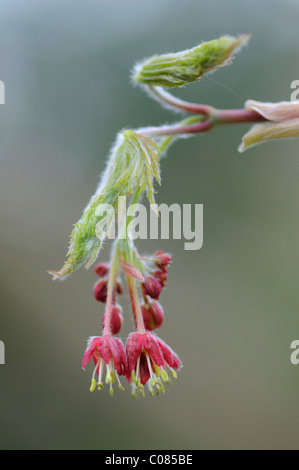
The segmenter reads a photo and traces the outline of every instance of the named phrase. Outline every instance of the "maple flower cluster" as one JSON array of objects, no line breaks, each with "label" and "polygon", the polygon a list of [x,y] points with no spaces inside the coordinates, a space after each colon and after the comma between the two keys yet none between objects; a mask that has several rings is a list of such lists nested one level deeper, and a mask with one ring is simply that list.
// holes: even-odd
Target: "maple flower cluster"
[{"label": "maple flower cluster", "polygon": [[152,331],[162,326],[164,318],[163,308],[158,301],[167,281],[168,269],[172,259],[161,250],[154,254],[153,258],[144,258],[139,256],[135,249],[134,266],[123,259],[119,266],[127,277],[133,315],[136,331],[131,333],[128,338],[125,347],[121,340],[115,337],[121,330],[123,322],[123,315],[122,308],[117,302],[118,296],[122,294],[123,288],[118,276],[118,269],[106,263],[102,263],[96,266],[95,271],[99,278],[94,287],[94,295],[96,300],[105,304],[105,312],[102,319],[103,333],[101,337],[90,337],[83,359],[82,365],[83,369],[93,359],[94,365],[90,391],[102,390],[105,382],[109,387],[111,396],[113,396],[113,384],[117,382],[119,389],[124,390],[119,377],[123,375],[132,387],[132,394],[136,399],[138,394],[144,395],[144,388],[146,384],[151,395],[164,393],[164,383],[171,383],[167,369],[175,379],[177,375],[177,370],[183,365],[174,351]]}]

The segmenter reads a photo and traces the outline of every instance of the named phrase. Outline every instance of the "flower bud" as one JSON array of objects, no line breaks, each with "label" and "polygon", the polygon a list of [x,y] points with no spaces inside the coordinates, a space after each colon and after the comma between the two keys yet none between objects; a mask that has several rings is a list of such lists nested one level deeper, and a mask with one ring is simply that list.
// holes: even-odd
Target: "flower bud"
[{"label": "flower bud", "polygon": [[163,250],[160,250],[156,252],[154,256],[155,263],[159,268],[165,272],[169,272],[168,271],[167,267],[171,264],[172,260],[172,257],[169,255],[163,252]]},{"label": "flower bud", "polygon": [[94,295],[97,301],[101,302],[106,303],[107,297],[107,286],[108,284],[106,280],[100,280],[95,284],[94,289]]},{"label": "flower bud", "polygon": [[116,286],[116,293],[121,295],[122,293],[123,295],[123,286],[121,282],[119,281],[117,281]]},{"label": "flower bud", "polygon": [[157,328],[160,328],[163,322],[164,318],[164,312],[162,307],[159,302],[154,301],[154,302],[146,305],[142,305],[141,307],[145,328],[150,331],[151,331]]},{"label": "flower bud", "polygon": [[167,279],[168,278],[167,273],[161,270],[158,270],[154,272],[154,277],[160,284],[162,288],[165,287]]},{"label": "flower bud", "polygon": [[145,281],[143,285],[145,294],[150,296],[151,298],[155,299],[159,299],[161,292],[162,288],[161,284],[153,277],[149,276],[145,279]]},{"label": "flower bud", "polygon": [[136,65],[133,74],[134,80],[150,86],[159,86],[169,88],[179,87],[201,79],[203,75],[217,68],[230,62],[232,57],[232,53],[242,45],[247,43],[249,39],[249,35],[242,35],[238,37],[228,36],[228,35],[212,41],[205,42],[190,50],[156,56],[150,58],[141,63]]},{"label": "flower bud", "polygon": [[94,270],[95,272],[99,277],[103,277],[107,275],[110,267],[108,263],[101,263],[97,265]]},{"label": "flower bud", "polygon": [[[118,305],[113,307],[111,318],[110,331],[112,335],[115,335],[119,333],[121,329],[123,322],[122,307]],[[106,314],[104,314],[102,321],[102,327],[105,328]]]}]

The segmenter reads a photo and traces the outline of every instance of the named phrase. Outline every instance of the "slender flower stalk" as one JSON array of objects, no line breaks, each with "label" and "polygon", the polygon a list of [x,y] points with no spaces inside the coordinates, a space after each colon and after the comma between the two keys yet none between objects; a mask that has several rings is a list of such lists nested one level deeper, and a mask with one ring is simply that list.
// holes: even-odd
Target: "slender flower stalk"
[{"label": "slender flower stalk", "polygon": [[129,276],[127,276],[127,279],[129,291],[131,302],[132,310],[134,318],[135,325],[136,331],[140,334],[144,334],[146,330],[145,331],[145,327],[139,299],[137,288],[136,280]]},{"label": "slender flower stalk", "polygon": [[110,334],[113,309],[113,301],[115,297],[115,292],[118,272],[119,270],[119,264],[118,247],[116,243],[115,245],[112,257],[112,261],[109,278],[108,285],[107,299],[105,315],[105,323],[104,330],[103,334]]}]

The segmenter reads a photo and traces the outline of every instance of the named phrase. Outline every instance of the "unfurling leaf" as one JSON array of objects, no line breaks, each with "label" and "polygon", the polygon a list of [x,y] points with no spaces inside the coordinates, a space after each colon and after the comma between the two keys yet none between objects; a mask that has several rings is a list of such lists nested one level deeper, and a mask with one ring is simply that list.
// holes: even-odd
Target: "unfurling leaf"
[{"label": "unfurling leaf", "polygon": [[275,103],[265,102],[261,102],[253,100],[247,100],[245,104],[245,108],[251,111],[255,111],[267,120],[277,122],[287,121],[295,119],[299,119],[299,101],[283,101]]},{"label": "unfurling leaf", "polygon": [[242,143],[239,148],[239,152],[243,152],[249,148],[258,144],[272,140],[278,139],[291,138],[299,137],[299,119],[293,119],[288,121],[267,123],[264,124],[254,125],[250,130],[243,138]]},{"label": "unfurling leaf", "polygon": [[176,88],[201,79],[205,74],[231,62],[233,52],[235,52],[243,45],[247,43],[250,37],[249,35],[243,35],[236,37],[226,35],[218,39],[203,43],[193,49],[180,52],[154,56],[136,65],[133,72],[133,79],[138,82],[151,86],[159,86],[169,88]]},{"label": "unfurling leaf", "polygon": [[116,214],[118,206],[118,197],[125,196],[129,194],[140,194],[146,190],[149,201],[155,207],[153,182],[154,178],[161,184],[158,154],[160,149],[154,141],[132,130],[128,130],[118,135],[116,142],[112,149],[108,165],[100,184],[95,194],[91,199],[81,218],[74,227],[71,237],[67,261],[60,271],[49,271],[53,279],[64,278],[83,265],[89,267],[96,259],[114,217],[109,218],[106,231],[101,232],[101,237],[96,230],[97,224],[101,218],[97,211],[98,205],[103,204],[108,205],[113,208]]}]

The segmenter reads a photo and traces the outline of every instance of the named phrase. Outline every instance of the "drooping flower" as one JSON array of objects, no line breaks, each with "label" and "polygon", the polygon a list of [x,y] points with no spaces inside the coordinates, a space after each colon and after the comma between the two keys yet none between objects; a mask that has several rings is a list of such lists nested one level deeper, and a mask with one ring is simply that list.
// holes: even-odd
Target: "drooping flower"
[{"label": "drooping flower", "polygon": [[132,383],[132,393],[135,398],[139,392],[144,396],[144,386],[146,383],[152,396],[154,393],[154,389],[156,389],[157,394],[164,393],[163,382],[169,382],[169,378],[165,367],[169,367],[172,373],[173,377],[176,377],[176,370],[183,366],[177,355],[161,340],[151,333],[142,334],[137,332],[131,334],[127,341],[126,348],[128,364],[127,373],[127,380]]},{"label": "drooping flower", "polygon": [[[115,338],[108,334],[100,337],[92,337],[89,339],[85,353],[83,357],[82,366],[84,370],[89,361],[93,359],[95,365],[90,390],[91,392],[95,391],[97,385],[99,391],[103,389],[104,386],[103,381],[104,369],[106,365],[105,383],[110,385],[110,395],[113,396],[113,388],[112,386],[116,379],[119,387],[122,391],[123,388],[118,377],[127,374],[127,363],[126,352],[123,343],[117,338]],[[96,375],[98,375],[98,381],[95,379]]]}]

